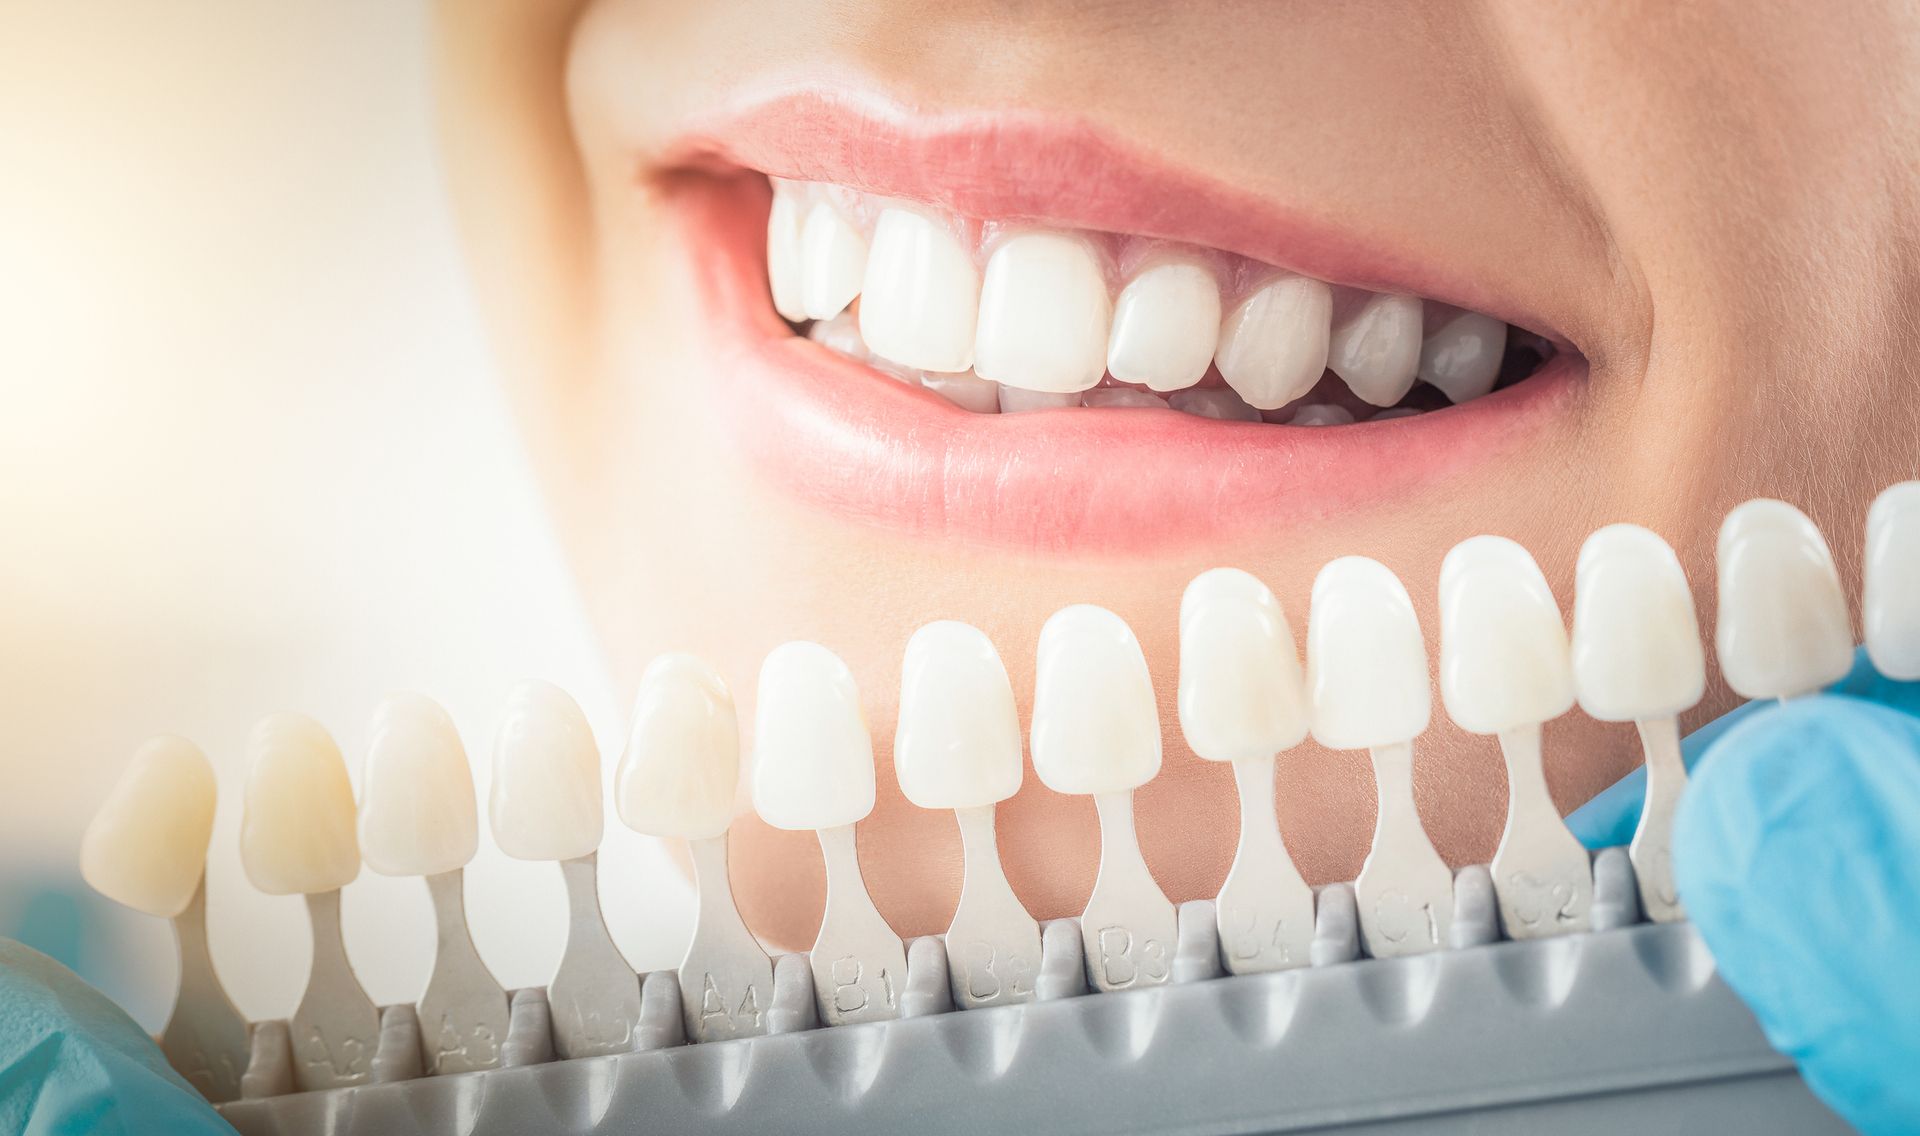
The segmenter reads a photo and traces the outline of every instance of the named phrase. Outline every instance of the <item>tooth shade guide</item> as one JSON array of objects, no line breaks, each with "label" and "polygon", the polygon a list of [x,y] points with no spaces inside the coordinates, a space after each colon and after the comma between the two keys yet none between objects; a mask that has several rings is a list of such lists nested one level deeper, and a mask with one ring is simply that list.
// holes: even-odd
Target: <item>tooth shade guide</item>
[{"label": "tooth shade guide", "polygon": [[1140,852],[1134,821],[1131,790],[1094,795],[1101,833],[1100,862],[1095,884],[1080,920],[1088,977],[1094,989],[1102,993],[1160,985],[1170,980],[1178,932],[1178,912],[1154,880]]},{"label": "tooth shade guide", "polygon": [[963,856],[962,891],[953,920],[943,937],[948,957],[949,979],[956,1006],[964,1010],[1032,1001],[1041,961],[1041,931],[1015,894],[1005,876],[996,842],[994,805],[981,805],[954,810],[962,836]]},{"label": "tooth shade guide", "polygon": [[497,1068],[508,1031],[508,996],[481,959],[473,943],[464,907],[464,869],[457,868],[425,878],[434,907],[436,923],[436,954],[430,977],[417,1006],[426,1075],[454,1074]]},{"label": "tooth shade guide", "polygon": [[1593,897],[1593,881],[1588,853],[1566,826],[1548,793],[1542,760],[1540,727],[1534,724],[1501,732],[1498,739],[1507,770],[1509,803],[1505,828],[1491,865],[1502,925],[1509,939],[1522,940],[1589,930]]},{"label": "tooth shade guide", "polygon": [[1371,958],[1389,958],[1430,952],[1448,944],[1453,918],[1453,874],[1431,844],[1419,817],[1412,790],[1412,742],[1400,742],[1370,748],[1377,790],[1376,824],[1368,855],[1354,884],[1362,942]]},{"label": "tooth shade guide", "polygon": [[808,958],[814,977],[816,1005],[824,1024],[831,1026],[897,1019],[906,977],[906,957],[903,943],[874,906],[860,873],[854,827],[850,824],[816,830],[826,867],[827,895],[820,928]]},{"label": "tooth shade guide", "polygon": [[1232,762],[1240,808],[1240,831],[1235,857],[1216,901],[1215,913],[1224,967],[1232,974],[1257,973],[1308,965],[1314,931],[1314,897],[1282,842],[1274,801],[1275,758],[1244,758]]},{"label": "tooth shade guide", "polygon": [[561,961],[547,989],[555,1051],[564,1059],[622,1053],[632,1048],[634,1032],[640,1017],[640,982],[609,934],[599,903],[596,852],[559,862],[569,902],[569,930]]},{"label": "tooth shade guide", "polygon": [[344,945],[340,916],[340,893],[334,889],[305,895],[313,936],[313,952],[308,982],[300,1003],[288,1022],[296,1087],[300,1092],[368,1084],[380,1032],[379,1013],[354,973]]},{"label": "tooth shade guide", "polygon": [[684,1025],[690,1042],[701,1043],[767,1034],[773,995],[773,965],[741,918],[732,896],[727,866],[727,836],[723,835],[692,840],[689,845],[693,865],[697,898],[696,926],[678,971]]},{"label": "tooth shade guide", "polygon": [[171,918],[180,960],[178,995],[158,1041],[170,1065],[211,1102],[221,1103],[240,1098],[241,1080],[249,1061],[249,1026],[223,988],[212,962],[207,935],[204,875],[184,908]]}]

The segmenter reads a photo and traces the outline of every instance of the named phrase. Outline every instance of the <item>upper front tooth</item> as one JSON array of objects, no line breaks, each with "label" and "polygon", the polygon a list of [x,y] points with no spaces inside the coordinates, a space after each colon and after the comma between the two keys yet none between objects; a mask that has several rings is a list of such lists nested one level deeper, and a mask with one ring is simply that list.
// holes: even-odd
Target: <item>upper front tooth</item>
[{"label": "upper front tooth", "polygon": [[1669,546],[1655,533],[1636,525],[1614,523],[1591,534],[1578,557],[1572,653],[1573,674],[1580,705],[1589,716],[1602,721],[1652,720],[1672,717],[1697,703],[1705,692],[1705,661],[1693,601],[1682,566]]},{"label": "upper front tooth", "polygon": [[1121,382],[1140,383],[1155,391],[1171,391],[1193,386],[1206,374],[1218,343],[1221,315],[1219,290],[1211,270],[1193,261],[1177,260],[1155,264],[1136,275],[1123,289],[1115,307],[1105,369]]},{"label": "upper front tooth", "polygon": [[860,292],[864,277],[868,253],[867,244],[860,234],[830,201],[817,201],[805,218],[800,239],[802,304],[809,319],[828,319],[839,314]]},{"label": "upper front tooth", "polygon": [[1418,377],[1445,393],[1451,402],[1458,404],[1488,393],[1497,380],[1507,335],[1507,324],[1478,313],[1462,311],[1447,319],[1425,336],[1420,348]]},{"label": "upper front tooth", "polygon": [[1260,410],[1276,409],[1308,393],[1327,367],[1332,303],[1330,288],[1321,281],[1290,275],[1266,282],[1232,310],[1221,327],[1215,361],[1225,381],[1251,406]]},{"label": "upper front tooth", "polygon": [[1290,625],[1275,596],[1260,580],[1238,569],[1220,568],[1202,573],[1187,586],[1180,607],[1180,666],[1177,708],[1184,735],[1196,755],[1218,762],[1267,757],[1298,744],[1309,731],[1309,714],[1302,670]]},{"label": "upper front tooth", "polygon": [[195,745],[177,737],[156,737],[142,745],[84,832],[80,853],[80,869],[83,879],[100,894],[134,909],[163,918],[172,918],[186,909],[198,887],[203,872],[214,819],[217,785],[211,765]]},{"label": "upper front tooth", "polygon": [[1334,560],[1321,569],[1312,586],[1309,617],[1307,679],[1312,705],[1313,737],[1331,749],[1369,749],[1412,740],[1426,729],[1432,712],[1426,653],[1418,618],[1404,586],[1388,568],[1372,559],[1350,556]]},{"label": "upper front tooth", "polygon": [[980,377],[1029,390],[1062,393],[1088,390],[1099,383],[1106,368],[1107,343],[1112,313],[1105,277],[1091,247],[1080,238],[1050,233],[1026,233],[1005,241],[989,259],[980,298],[973,369]]},{"label": "upper front tooth", "polygon": [[668,654],[653,660],[640,680],[631,732],[616,775],[615,791],[618,814],[630,828],[649,835],[697,840],[720,836],[730,828],[739,773],[739,734],[732,694],[720,675],[703,660],[687,654]]},{"label": "upper front tooth", "polygon": [[835,828],[857,822],[871,813],[876,795],[872,747],[853,677],[842,660],[820,644],[801,641],[782,644],[766,656],[759,675],[755,720],[752,797],[756,811],[771,826],[790,830]]},{"label": "upper front tooth", "polygon": [[465,866],[477,851],[477,810],[470,766],[455,725],[442,707],[417,693],[388,696],[375,713],[365,768],[359,821],[361,850],[366,864],[376,872],[390,876],[435,875]]},{"label": "upper front tooth", "polygon": [[1863,608],[1866,651],[1881,675],[1903,681],[1920,680],[1920,587],[1915,586],[1916,572],[1920,570],[1920,481],[1910,481],[1891,486],[1877,498],[1868,513]]},{"label": "upper front tooth", "polygon": [[1391,406],[1405,396],[1412,385],[1421,356],[1422,300],[1411,296],[1376,294],[1368,297],[1352,316],[1331,332],[1327,366],[1340,376],[1359,398],[1375,406]]},{"label": "upper front tooth", "polygon": [[807,318],[802,289],[802,263],[800,249],[800,199],[802,188],[785,180],[773,179],[773,196],[768,219],[767,262],[771,295],[776,310],[783,318],[798,323]]},{"label": "upper front tooth", "polygon": [[981,281],[970,253],[949,230],[916,211],[895,207],[883,210],[878,219],[861,288],[860,331],[870,352],[899,364],[929,371],[958,372],[971,368]]},{"label": "upper front tooth", "polygon": [[489,819],[495,842],[506,855],[523,860],[570,860],[596,851],[602,838],[603,813],[599,750],[583,711],[563,690],[545,682],[530,679],[512,690],[493,750]]},{"label": "upper front tooth", "polygon": [[1021,729],[1010,680],[994,645],[982,631],[963,622],[941,621],[921,626],[907,644],[902,670],[900,702],[893,754],[899,786],[909,801],[925,809],[960,809],[991,805],[1014,795],[1021,785],[1023,770]]},{"label": "upper front tooth", "polygon": [[1531,555],[1517,543],[1502,537],[1478,536],[1457,544],[1443,560],[1439,583],[1442,634],[1440,680],[1444,702],[1451,718],[1469,733],[1492,734],[1548,721],[1570,710],[1574,697],[1567,633],[1552,592]]},{"label": "upper front tooth", "polygon": [[249,737],[240,849],[244,872],[257,889],[271,895],[320,893],[339,889],[358,876],[361,859],[355,833],[356,811],[352,787],[339,748],[322,726],[303,715],[277,714],[258,722]]},{"label": "upper front tooth", "polygon": [[1092,795],[1131,790],[1153,779],[1161,764],[1162,744],[1155,697],[1144,655],[1131,629],[1118,615],[1094,605],[1080,604],[1057,611],[1043,626],[1038,643],[1031,744],[1033,765],[1042,782],[1055,792]]},{"label": "upper front tooth", "polygon": [[1841,584],[1825,541],[1813,522],[1793,506],[1773,499],[1755,499],[1730,511],[1719,533],[1717,556],[1719,572],[1716,648],[1723,675],[1734,691],[1750,699],[1785,698],[1812,692],[1843,678],[1852,667],[1853,637]]}]

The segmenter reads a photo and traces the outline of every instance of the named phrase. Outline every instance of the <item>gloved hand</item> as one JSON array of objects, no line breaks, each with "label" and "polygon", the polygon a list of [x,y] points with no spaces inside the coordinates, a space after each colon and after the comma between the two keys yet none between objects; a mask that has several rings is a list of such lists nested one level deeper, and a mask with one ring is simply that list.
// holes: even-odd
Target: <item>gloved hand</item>
[{"label": "gloved hand", "polygon": [[104,1133],[232,1136],[233,1130],[184,1079],[170,1068],[156,1045],[124,1011],[57,962],[16,942],[0,938],[0,1134]]},{"label": "gloved hand", "polygon": [[[1748,1003],[1774,1047],[1796,1060],[1809,1087],[1837,1113],[1868,1135],[1920,1132],[1920,685],[1881,678],[1862,655],[1850,676],[1825,693],[1782,704],[1750,704],[1693,735],[1684,749],[1693,777],[1675,822],[1674,861],[1678,890],[1728,984]],[[1643,777],[1637,774],[1602,794],[1568,819],[1576,834],[1593,847],[1627,843],[1637,822]]]}]

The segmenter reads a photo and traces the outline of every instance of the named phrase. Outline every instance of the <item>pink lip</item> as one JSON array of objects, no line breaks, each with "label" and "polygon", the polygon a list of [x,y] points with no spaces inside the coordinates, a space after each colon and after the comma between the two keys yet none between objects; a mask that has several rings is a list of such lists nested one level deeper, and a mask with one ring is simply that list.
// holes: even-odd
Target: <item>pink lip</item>
[{"label": "pink lip", "polygon": [[[977,416],[793,335],[772,311],[765,284],[765,182],[732,175],[682,187],[673,195],[714,333],[715,382],[743,452],[770,484],[846,520],[939,539],[1056,553],[1150,553],[1348,513],[1420,489],[1427,491],[1532,437],[1568,404],[1586,365],[1568,352],[1527,381],[1462,407],[1374,424],[1312,429],[1218,422],[1169,411],[1080,409]],[[917,125],[897,116],[806,93],[762,104],[700,130],[669,156],[675,163],[724,169],[735,166],[928,202],[970,216],[1161,236],[1219,247],[1332,281],[1440,297],[1498,316],[1503,306],[1361,249],[1352,241],[1186,174],[1152,165],[1078,126],[971,116]]]}]

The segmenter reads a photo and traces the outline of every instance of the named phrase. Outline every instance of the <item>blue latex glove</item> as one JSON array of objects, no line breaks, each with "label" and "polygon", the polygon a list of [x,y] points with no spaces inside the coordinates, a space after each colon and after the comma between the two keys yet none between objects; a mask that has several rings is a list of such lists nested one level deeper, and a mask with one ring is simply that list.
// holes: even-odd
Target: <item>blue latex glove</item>
[{"label": "blue latex glove", "polygon": [[233,1131],[184,1079],[172,1070],[154,1042],[118,1006],[55,961],[14,941],[0,939],[0,1134],[168,1134],[172,1136],[233,1135]]},{"label": "blue latex glove", "polygon": [[[1864,1134],[1920,1133],[1920,683],[1897,683],[1879,676],[1862,656],[1849,676],[1826,693],[1788,704],[1749,704],[1692,736],[1684,750],[1689,763],[1699,760],[1675,823],[1674,860],[1678,889],[1727,982],[1751,1007],[1773,1046],[1796,1060],[1811,1090]],[[1577,835],[1594,847],[1627,842],[1638,819],[1642,774],[1604,792],[1569,819]]]}]

